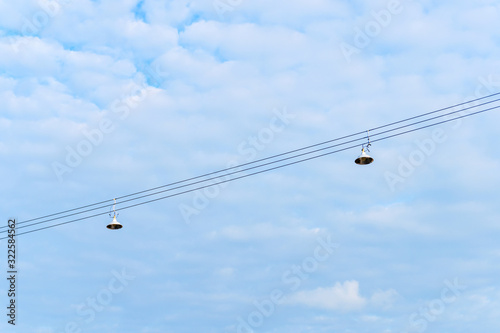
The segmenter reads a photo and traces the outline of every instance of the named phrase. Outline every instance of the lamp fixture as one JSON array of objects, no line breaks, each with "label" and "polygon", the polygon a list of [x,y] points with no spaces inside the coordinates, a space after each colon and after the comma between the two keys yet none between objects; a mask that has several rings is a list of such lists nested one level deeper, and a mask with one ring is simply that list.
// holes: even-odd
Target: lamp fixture
[{"label": "lamp fixture", "polygon": [[[117,199],[112,199],[114,200],[113,209],[113,219],[111,223],[106,226],[108,229],[113,230],[121,229],[123,226],[118,222],[116,218],[117,214],[115,210],[116,200]],[[111,213],[110,216],[111,218]]]},{"label": "lamp fixture", "polygon": [[370,164],[375,160],[365,152],[368,151],[369,153],[369,147],[371,146],[369,134],[369,129],[367,132],[367,136],[368,142],[365,146],[365,144],[362,145],[362,150],[361,154],[355,161],[356,164],[361,165],[366,165]]}]

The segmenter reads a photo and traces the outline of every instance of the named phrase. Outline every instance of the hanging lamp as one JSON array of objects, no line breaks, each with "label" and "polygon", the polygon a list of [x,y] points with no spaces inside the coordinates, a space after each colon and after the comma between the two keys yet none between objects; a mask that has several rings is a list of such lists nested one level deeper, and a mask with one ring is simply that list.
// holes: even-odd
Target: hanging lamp
[{"label": "hanging lamp", "polygon": [[[118,222],[116,218],[117,214],[115,210],[116,200],[117,199],[112,199],[114,200],[113,209],[113,218],[112,222],[107,225],[106,227],[111,230],[114,230],[121,229],[123,226]],[[111,213],[110,216],[111,218]]]},{"label": "hanging lamp", "polygon": [[362,145],[362,150],[361,154],[357,159],[356,157],[355,163],[359,165],[366,165],[371,164],[374,160],[371,156],[366,153],[367,150],[369,153],[369,148],[371,145],[369,135],[369,131],[367,131],[367,136],[368,142],[365,146],[365,144]]}]

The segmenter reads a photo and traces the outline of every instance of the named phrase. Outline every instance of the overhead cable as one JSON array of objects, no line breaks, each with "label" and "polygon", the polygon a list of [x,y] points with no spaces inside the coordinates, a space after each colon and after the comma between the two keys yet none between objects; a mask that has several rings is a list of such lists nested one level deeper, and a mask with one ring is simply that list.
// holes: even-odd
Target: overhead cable
[{"label": "overhead cable", "polygon": [[[351,149],[360,146],[356,144],[333,151],[323,153],[283,164],[236,177],[208,184],[157,198],[152,199],[117,209],[117,211],[128,209],[157,201],[221,184],[255,175],[299,163]],[[157,192],[132,199],[125,200],[120,203],[124,203],[173,190],[190,186],[213,180],[217,180],[223,177],[247,171],[296,158],[315,153],[361,140],[360,138],[312,151],[281,159],[278,161],[270,162],[242,170],[236,171],[219,176],[196,182],[170,189]],[[383,137],[370,141],[373,143],[420,130],[430,127],[468,117],[500,108],[500,106],[493,107],[470,113],[430,124]],[[108,212],[101,212],[95,214],[64,222],[20,233],[18,235],[25,234],[79,221],[106,214]],[[396,128],[371,135],[372,137],[388,133],[434,119],[466,110],[467,109],[451,112],[445,115],[435,117]],[[44,223],[47,223],[57,219],[64,218],[107,207],[108,206],[101,206],[96,208],[62,217],[18,227],[18,229],[25,228]],[[203,176],[199,176],[190,179],[196,179]],[[482,105],[490,104],[489,103],[482,103]],[[173,183],[178,184],[185,181]],[[144,193],[147,191],[141,191],[140,193]],[[162,185],[160,188],[166,187]]]}]

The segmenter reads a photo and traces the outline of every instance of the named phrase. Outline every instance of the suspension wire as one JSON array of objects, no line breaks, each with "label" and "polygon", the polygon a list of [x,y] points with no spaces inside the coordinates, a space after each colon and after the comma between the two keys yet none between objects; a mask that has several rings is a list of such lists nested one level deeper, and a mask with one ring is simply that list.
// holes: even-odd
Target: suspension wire
[{"label": "suspension wire", "polygon": [[[123,207],[118,210],[124,210],[143,205],[172,197],[191,192],[217,185],[248,177],[292,165],[315,159],[343,151],[354,148],[360,145],[353,145],[348,147],[347,147],[330,152],[323,153],[318,155],[276,166],[263,170],[258,171],[248,174],[206,185],[176,193],[146,201]],[[408,130],[377,139],[371,141],[373,142],[377,142],[385,140],[405,134],[417,131],[441,124],[468,117],[500,108],[500,106],[496,106],[490,108],[463,115],[450,119],[445,120],[413,129]],[[21,235],[43,230],[79,221],[106,214],[108,212],[103,212],[56,224],[20,233],[16,235]],[[8,236],[0,238],[0,240],[8,238]],[[23,227],[29,227],[28,225]]]},{"label": "suspension wire", "polygon": [[[221,175],[207,179],[164,190],[134,198],[122,201],[121,203],[132,201],[170,191],[205,182],[227,176],[258,168],[268,165],[278,163],[287,160],[310,154],[354,142],[364,139],[363,137],[338,144],[311,151],[275,161],[244,169]],[[475,106],[437,116],[413,123],[388,130],[373,135],[371,136],[376,136],[380,135],[411,126],[460,112],[481,106],[493,103],[498,99]],[[85,213],[106,207],[108,206],[100,206],[71,214],[54,218],[36,223],[32,223],[26,227],[48,222]],[[26,223],[29,221],[37,220],[35,219],[17,223],[19,224]],[[192,179],[200,178],[203,176],[193,177]],[[185,180],[176,183],[181,183],[187,181]],[[5,231],[0,231],[0,233],[7,232]],[[162,188],[166,186],[162,186],[157,188]],[[299,149],[295,151],[303,150],[304,149]],[[286,154],[280,154],[281,156]],[[123,197],[129,197],[130,195]],[[2,229],[6,227],[0,227]],[[22,226],[17,228],[23,228]],[[235,167],[230,169],[235,169]]]},{"label": "suspension wire", "polygon": [[[115,199],[121,199],[152,191],[163,188],[212,175],[237,168],[257,163],[289,154],[337,141],[362,134],[366,131],[363,131],[323,142],[290,151],[276,155],[264,158],[249,162],[236,166],[219,170],[183,180],[152,188],[129,194],[118,197]],[[384,128],[415,119],[447,110],[464,105],[493,97],[494,96],[500,95],[500,92],[499,92],[450,106],[425,113],[377,127],[367,130],[369,131],[373,131]],[[107,200],[101,201],[83,206],[47,215],[23,221],[18,222],[18,224],[26,223],[71,212],[107,203],[114,199],[109,199]],[[5,227],[0,227],[0,229],[7,228]],[[497,100],[490,102],[491,104]]]},{"label": "suspension wire", "polygon": [[[351,143],[365,139],[363,138],[356,139],[318,149],[304,153],[266,163],[240,170],[239,170],[214,177],[190,183],[145,195],[122,201],[119,204],[137,200],[151,196],[195,185],[228,176],[263,167],[269,165],[274,164],[318,152]],[[486,105],[493,102],[487,102],[474,107],[471,107],[437,116],[388,130],[372,135],[373,136],[377,136],[415,125],[421,123],[440,118],[480,106]],[[29,225],[18,227],[19,229],[49,222],[89,212],[103,208],[107,206],[100,206],[94,208],[54,218],[47,220],[29,224]],[[5,231],[0,231],[0,233],[5,233]]]}]

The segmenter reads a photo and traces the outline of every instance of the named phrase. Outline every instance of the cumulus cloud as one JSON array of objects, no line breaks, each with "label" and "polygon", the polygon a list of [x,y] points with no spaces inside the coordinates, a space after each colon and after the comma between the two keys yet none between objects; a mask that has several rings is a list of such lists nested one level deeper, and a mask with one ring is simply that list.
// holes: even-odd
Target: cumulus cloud
[{"label": "cumulus cloud", "polygon": [[[286,304],[293,305],[300,305],[312,308],[343,312],[357,311],[362,310],[369,306],[372,310],[381,311],[386,311],[392,308],[399,296],[396,290],[392,289],[375,291],[370,297],[365,297],[361,295],[359,282],[355,280],[342,282],[337,282],[333,287],[321,287],[316,289],[296,292],[286,298]],[[368,318],[371,316],[365,316]]]},{"label": "cumulus cloud", "polygon": [[297,292],[288,297],[286,302],[289,304],[298,305],[328,310],[343,311],[350,311],[359,310],[365,307],[367,303],[367,299],[361,296],[359,290],[359,283],[354,280],[350,281],[346,281],[342,283],[338,282],[332,287],[322,288],[318,288],[314,290]]}]

